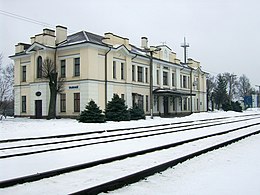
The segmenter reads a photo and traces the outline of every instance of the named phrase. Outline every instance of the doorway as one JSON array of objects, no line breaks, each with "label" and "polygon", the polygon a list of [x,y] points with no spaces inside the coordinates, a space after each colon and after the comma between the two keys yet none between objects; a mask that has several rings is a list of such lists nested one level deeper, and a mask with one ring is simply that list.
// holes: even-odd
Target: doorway
[{"label": "doorway", "polygon": [[41,119],[42,117],[42,100],[35,100],[35,118],[37,119]]},{"label": "doorway", "polygon": [[169,99],[168,101],[168,96],[164,96],[163,100],[164,106],[164,116],[167,116],[169,113],[168,107],[169,103],[168,105]]}]

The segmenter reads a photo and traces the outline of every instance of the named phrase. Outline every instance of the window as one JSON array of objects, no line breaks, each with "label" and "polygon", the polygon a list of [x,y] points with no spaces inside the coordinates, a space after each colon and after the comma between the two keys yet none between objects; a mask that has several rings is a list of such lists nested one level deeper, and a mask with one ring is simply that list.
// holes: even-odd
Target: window
[{"label": "window", "polygon": [[139,66],[138,65],[137,75],[138,73],[137,77],[138,76],[137,80],[138,78],[138,82],[143,82],[143,67]]},{"label": "window", "polygon": [[183,86],[182,77],[184,76],[180,75],[180,85],[181,89]]},{"label": "window", "polygon": [[160,83],[159,70],[157,70],[156,74],[157,72],[157,85],[161,84]]},{"label": "window", "polygon": [[136,105],[140,108],[143,109],[144,101],[144,96],[140,94],[132,93],[132,104],[133,108],[135,104]]},{"label": "window", "polygon": [[37,78],[42,78],[42,58],[40,55],[37,59]]},{"label": "window", "polygon": [[149,104],[148,95],[146,95],[146,112],[150,111],[149,110]]},{"label": "window", "polygon": [[121,80],[124,80],[125,78],[125,64],[123,63],[121,63]]},{"label": "window", "polygon": [[66,94],[60,94],[60,112],[66,112]]},{"label": "window", "polygon": [[183,80],[182,85],[183,83],[183,88],[187,88],[187,76],[183,76]]},{"label": "window", "polygon": [[61,60],[61,78],[65,78],[66,76],[66,61],[65,60]]},{"label": "window", "polygon": [[125,95],[123,94],[121,94],[121,99],[125,100]]},{"label": "window", "polygon": [[136,77],[135,79],[135,65],[132,65],[132,81],[135,81]]},{"label": "window", "polygon": [[80,76],[80,58],[74,58],[74,76]]},{"label": "window", "polygon": [[116,79],[116,61],[113,61],[113,79]]},{"label": "window", "polygon": [[172,99],[173,111],[175,111],[176,110],[175,99],[173,96]]},{"label": "window", "polygon": [[26,82],[26,66],[22,66],[22,82]]},{"label": "window", "polygon": [[144,101],[144,96],[143,95],[139,95],[138,93],[137,100],[138,103],[137,104],[139,108],[143,109]]},{"label": "window", "polygon": [[187,80],[187,88],[190,88],[190,77],[188,75]]},{"label": "window", "polygon": [[25,113],[26,111],[26,96],[22,96],[22,112]]},{"label": "window", "polygon": [[148,82],[148,68],[145,68],[145,80],[147,84]]},{"label": "window", "polygon": [[172,73],[172,86],[175,86],[175,73]]},{"label": "window", "polygon": [[80,93],[74,93],[74,112],[80,112]]},{"label": "window", "polygon": [[187,110],[187,98],[184,98],[183,105],[183,110]]},{"label": "window", "polygon": [[168,85],[168,72],[163,71],[163,85]]}]

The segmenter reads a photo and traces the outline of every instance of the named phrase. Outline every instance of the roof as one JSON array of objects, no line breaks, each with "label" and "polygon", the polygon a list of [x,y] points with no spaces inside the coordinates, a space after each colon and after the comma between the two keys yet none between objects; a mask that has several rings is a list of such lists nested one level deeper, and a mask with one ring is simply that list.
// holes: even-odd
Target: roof
[{"label": "roof", "polygon": [[80,43],[88,42],[103,45],[107,45],[102,42],[102,41],[104,38],[105,37],[95,34],[85,31],[81,31],[74,34],[68,36],[66,40],[58,45],[58,47],[69,46],[67,45],[72,45]]},{"label": "roof", "polygon": [[181,97],[182,96],[193,96],[197,95],[195,94],[181,90],[173,89],[158,88],[154,90],[153,89],[153,93],[158,95],[169,96]]}]

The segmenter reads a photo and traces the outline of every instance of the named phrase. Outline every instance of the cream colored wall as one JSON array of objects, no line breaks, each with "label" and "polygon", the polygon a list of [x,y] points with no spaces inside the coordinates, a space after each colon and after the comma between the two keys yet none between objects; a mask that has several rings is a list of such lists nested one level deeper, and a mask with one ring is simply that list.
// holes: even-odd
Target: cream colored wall
[{"label": "cream colored wall", "polygon": [[[56,62],[59,73],[60,71],[60,61],[65,58],[66,62],[66,68],[65,89],[62,93],[66,93],[66,113],[60,113],[60,95],[57,99],[57,113],[64,116],[77,115],[80,113],[74,113],[74,93],[80,92],[81,96],[81,109],[82,111],[90,99],[94,99],[98,105],[104,110],[105,108],[105,86],[104,82],[105,76],[105,54],[109,49],[101,49],[96,46],[90,45],[85,45],[81,47],[67,48],[57,49],[57,55]],[[146,83],[145,78],[145,68],[148,68],[148,77],[150,77],[150,73],[149,67],[150,63],[149,58],[145,59],[139,56],[129,55],[128,51],[123,49],[115,50],[112,49],[107,55],[108,102],[110,101],[114,93],[125,95],[125,100],[130,108],[132,105],[132,93],[144,95],[144,110],[146,101],[145,100],[147,94],[149,98],[149,83]],[[54,50],[47,49],[29,53],[30,57],[15,59],[15,85],[18,86],[21,84],[21,66],[26,64],[27,77],[27,81],[16,91],[20,93],[20,99],[22,95],[27,95],[27,109],[31,109],[31,107],[34,103],[30,95],[31,91],[26,85],[32,83],[34,83],[37,87],[37,83],[41,83],[48,80],[38,79],[36,77],[36,68],[37,58],[40,54],[43,59],[49,58],[54,59]],[[171,72],[175,72],[175,84],[174,88],[180,89],[180,74],[190,77],[190,73],[189,70],[183,69],[166,64],[164,62],[154,63],[154,80],[154,87],[168,87],[172,88]],[[107,33],[105,42],[115,45],[119,45],[124,44],[130,50],[129,40],[111,33]],[[193,102],[194,103],[196,98],[203,99],[206,94],[200,93],[206,91],[206,77],[199,74],[199,91],[196,91],[196,97],[194,97]],[[35,36],[35,41],[50,46],[54,45],[55,40],[52,35],[44,34],[46,35],[41,34]],[[80,57],[80,77],[74,77],[74,58]],[[168,86],[162,86],[163,80],[162,74],[163,72],[163,66],[168,66]],[[142,66],[144,71],[143,73],[144,81],[139,83],[137,80],[137,66]],[[180,64],[180,60],[176,58],[176,53],[170,52],[168,61],[175,63]],[[114,59],[117,63],[117,78],[113,79],[113,63]],[[125,79],[121,80],[121,62],[125,63]],[[157,86],[156,77],[156,73],[157,65],[160,72],[160,85]],[[132,81],[132,65],[136,66],[135,75],[136,81]],[[165,60],[162,52],[158,52],[153,56]],[[192,60],[190,60],[192,67],[199,67],[199,62]],[[72,85],[78,85],[79,89],[68,89]],[[190,91],[189,87],[182,90]],[[196,76],[193,76],[189,79],[192,79]],[[42,105],[47,108],[48,105]],[[49,102],[46,99],[46,104]],[[203,109],[205,106],[203,102]],[[148,80],[150,83],[150,78]]]}]

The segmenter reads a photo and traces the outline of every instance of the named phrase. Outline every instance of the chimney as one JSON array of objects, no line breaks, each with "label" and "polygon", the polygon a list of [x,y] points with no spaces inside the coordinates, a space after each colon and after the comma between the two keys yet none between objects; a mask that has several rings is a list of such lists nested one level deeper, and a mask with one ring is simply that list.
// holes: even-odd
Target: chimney
[{"label": "chimney", "polygon": [[31,38],[31,43],[32,45],[35,41],[35,37],[31,37],[30,40]]},{"label": "chimney", "polygon": [[148,41],[147,37],[141,37],[141,48],[145,48],[143,49],[148,48]]},{"label": "chimney", "polygon": [[67,40],[67,27],[62,26],[58,25],[57,27],[56,25],[56,44],[58,44],[66,40]]}]

